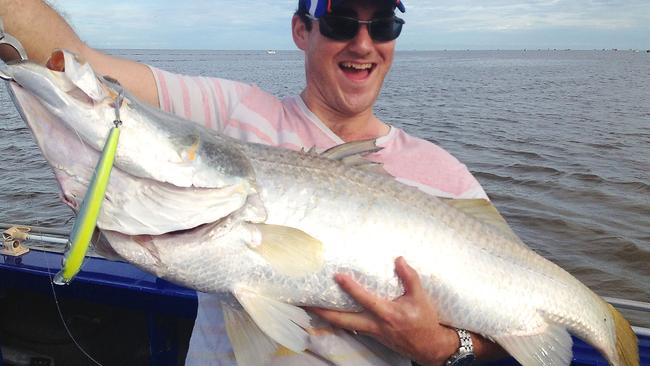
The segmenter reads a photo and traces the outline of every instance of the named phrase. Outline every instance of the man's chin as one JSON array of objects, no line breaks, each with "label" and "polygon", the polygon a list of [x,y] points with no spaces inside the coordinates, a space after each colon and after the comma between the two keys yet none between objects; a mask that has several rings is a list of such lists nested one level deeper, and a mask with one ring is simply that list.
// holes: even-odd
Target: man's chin
[{"label": "man's chin", "polygon": [[376,99],[370,96],[366,95],[349,95],[345,96],[342,110],[340,112],[346,115],[356,115],[361,114],[369,110],[371,111],[374,105]]}]

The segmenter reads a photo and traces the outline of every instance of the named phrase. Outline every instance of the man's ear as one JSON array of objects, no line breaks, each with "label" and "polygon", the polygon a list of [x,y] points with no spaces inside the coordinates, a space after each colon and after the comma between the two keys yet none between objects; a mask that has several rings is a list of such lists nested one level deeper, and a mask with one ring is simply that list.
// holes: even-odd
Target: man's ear
[{"label": "man's ear", "polygon": [[307,43],[308,32],[304,23],[298,15],[294,15],[292,19],[292,33],[293,39],[295,44],[299,49],[304,51],[306,49]]}]

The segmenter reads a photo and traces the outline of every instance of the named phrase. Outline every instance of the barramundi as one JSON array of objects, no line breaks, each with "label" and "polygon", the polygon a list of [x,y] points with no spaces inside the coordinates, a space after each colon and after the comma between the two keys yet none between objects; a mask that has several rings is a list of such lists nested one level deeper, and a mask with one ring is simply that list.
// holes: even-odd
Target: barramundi
[{"label": "barramundi", "polygon": [[[119,108],[123,126],[113,168],[96,226],[107,240],[98,242],[98,251],[120,258],[162,278],[203,292],[220,294],[227,331],[240,365],[261,365],[281,349],[307,353],[318,320],[302,307],[320,307],[350,311],[359,311],[359,306],[335,283],[334,274],[350,274],[366,288],[388,300],[403,295],[403,287],[394,272],[394,260],[402,256],[419,273],[424,288],[436,302],[442,324],[469,330],[495,341],[523,365],[569,365],[572,359],[572,334],[595,346],[612,365],[639,365],[638,344],[630,325],[616,310],[569,273],[529,249],[508,226],[491,203],[485,200],[457,200],[438,198],[399,183],[362,157],[377,150],[373,141],[350,142],[322,152],[290,150],[239,141],[148,106],[126,92]],[[77,211],[79,207],[115,117],[116,99],[122,88],[111,78],[97,75],[88,64],[66,51],[55,51],[47,67],[26,61],[1,66],[0,75],[7,80],[16,105],[55,174],[65,203]],[[358,352],[354,364],[396,364],[395,359],[371,360],[369,352]],[[318,355],[335,363],[353,356],[339,354],[345,346]],[[344,342],[357,336],[338,331]],[[388,352],[378,351],[372,357],[388,357]]]}]

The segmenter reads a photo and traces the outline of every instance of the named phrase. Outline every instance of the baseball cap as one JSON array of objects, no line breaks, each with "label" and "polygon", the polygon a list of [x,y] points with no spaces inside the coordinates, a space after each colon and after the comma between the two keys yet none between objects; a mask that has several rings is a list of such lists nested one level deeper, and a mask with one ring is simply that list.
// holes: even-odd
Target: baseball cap
[{"label": "baseball cap", "polygon": [[[299,0],[299,9],[304,9],[315,18],[318,18],[331,11],[333,7],[342,2],[344,0]],[[382,0],[384,1],[394,3],[394,7],[399,9],[403,13],[405,12],[405,8],[401,0]]]}]

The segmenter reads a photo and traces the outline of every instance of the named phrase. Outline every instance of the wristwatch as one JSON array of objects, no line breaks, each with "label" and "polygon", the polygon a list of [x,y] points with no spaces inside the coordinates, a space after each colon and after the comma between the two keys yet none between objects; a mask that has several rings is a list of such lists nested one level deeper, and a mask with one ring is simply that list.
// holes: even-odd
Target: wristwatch
[{"label": "wristwatch", "polygon": [[456,353],[451,356],[446,362],[445,366],[466,366],[471,365],[475,358],[472,340],[469,332],[463,329],[455,329],[460,339],[460,346]]}]

